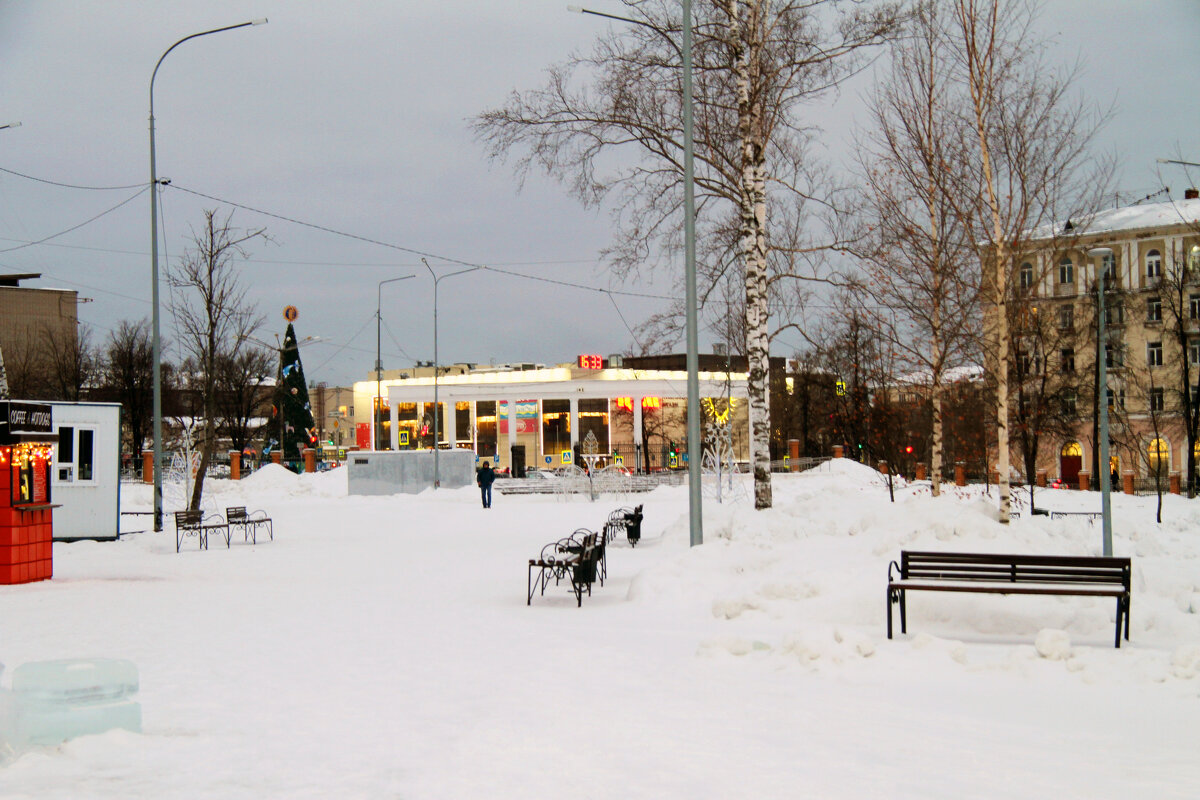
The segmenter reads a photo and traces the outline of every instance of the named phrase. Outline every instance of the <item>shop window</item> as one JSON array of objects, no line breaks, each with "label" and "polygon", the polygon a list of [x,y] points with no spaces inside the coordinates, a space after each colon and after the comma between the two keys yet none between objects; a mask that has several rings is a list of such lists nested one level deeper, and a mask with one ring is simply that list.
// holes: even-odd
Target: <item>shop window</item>
[{"label": "shop window", "polygon": [[78,480],[85,481],[90,481],[94,479],[94,431],[89,429],[80,429],[78,433],[78,458],[77,462],[78,472]]},{"label": "shop window", "polygon": [[77,428],[73,426],[63,426],[58,428],[59,441],[57,446],[55,475],[57,482],[93,481],[95,464],[95,430],[86,428]]}]

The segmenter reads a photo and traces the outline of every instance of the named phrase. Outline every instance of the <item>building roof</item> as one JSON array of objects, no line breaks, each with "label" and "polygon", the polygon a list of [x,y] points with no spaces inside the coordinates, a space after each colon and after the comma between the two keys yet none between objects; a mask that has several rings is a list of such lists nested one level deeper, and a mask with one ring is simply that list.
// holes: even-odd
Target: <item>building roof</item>
[{"label": "building roof", "polygon": [[8,274],[0,274],[0,286],[7,287],[18,287],[21,280],[33,280],[41,277],[41,273],[10,273]]},{"label": "building roof", "polygon": [[1077,234],[1092,236],[1107,233],[1127,232],[1168,227],[1189,226],[1200,232],[1200,198],[1157,203],[1130,206],[1100,211],[1088,217],[1056,222],[1053,227],[1044,226],[1034,231],[1033,239],[1049,238],[1062,231],[1069,221]]}]

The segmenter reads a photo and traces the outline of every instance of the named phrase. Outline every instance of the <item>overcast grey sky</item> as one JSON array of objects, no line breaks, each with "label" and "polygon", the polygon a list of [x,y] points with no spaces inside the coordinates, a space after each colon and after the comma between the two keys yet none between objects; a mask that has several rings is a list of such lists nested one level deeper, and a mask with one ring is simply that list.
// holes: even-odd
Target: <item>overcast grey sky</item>
[{"label": "overcast grey sky", "polygon": [[[609,23],[567,12],[560,0],[442,0],[438,2],[327,2],[218,0],[161,2],[0,0],[0,124],[19,120],[23,127],[0,131],[0,168],[65,184],[127,187],[148,182],[148,87],[154,64],[169,45],[191,33],[266,16],[270,24],[212,35],[182,45],[164,61],[155,84],[158,175],[173,182],[163,196],[165,257],[176,258],[207,207],[230,208],[186,189],[388,244],[543,279],[535,280],[491,271],[447,278],[439,285],[439,361],[570,361],[579,353],[620,353],[633,345],[630,327],[666,305],[657,299],[574,289],[552,280],[635,294],[682,294],[669,279],[616,285],[596,257],[609,235],[607,215],[581,209],[557,184],[534,177],[520,193],[507,166],[489,164],[467,128],[467,118],[502,101],[509,90],[538,86],[545,67],[586,44]],[[322,338],[301,350],[307,377],[339,385],[364,378],[375,362],[378,281],[412,273],[416,278],[383,286],[383,366],[396,369],[433,358],[433,280],[414,254],[238,209],[234,224],[266,227],[276,243],[254,246],[242,276],[268,322],[263,339],[283,331],[282,307],[298,306],[297,335]],[[1200,0],[1049,0],[1041,21],[1063,61],[1084,60],[1086,92],[1099,103],[1117,102],[1117,115],[1100,142],[1120,155],[1122,198],[1145,195],[1166,183],[1178,198],[1188,178],[1180,169],[1156,165],[1158,156],[1200,161],[1200,118],[1194,85],[1200,70]],[[0,272],[42,272],[36,286],[72,288],[91,301],[80,312],[99,343],[119,321],[150,316],[149,198],[145,193],[93,222],[43,244],[23,246],[86,221],[133,196],[139,189],[100,191],[58,187],[0,172]],[[831,108],[815,109],[830,125],[829,156],[836,159],[859,103],[852,88]],[[613,0],[593,0],[589,7],[618,12]],[[463,267],[430,258],[439,274]],[[781,341],[780,355],[796,343]]]}]

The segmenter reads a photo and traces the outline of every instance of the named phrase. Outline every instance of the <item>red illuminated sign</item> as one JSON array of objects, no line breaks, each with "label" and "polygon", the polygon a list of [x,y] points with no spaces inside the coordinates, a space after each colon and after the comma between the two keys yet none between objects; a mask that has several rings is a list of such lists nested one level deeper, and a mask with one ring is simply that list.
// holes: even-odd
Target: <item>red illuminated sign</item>
[{"label": "red illuminated sign", "polygon": [[583,369],[598,370],[604,369],[604,361],[602,356],[594,354],[580,354],[578,357],[578,366]]}]

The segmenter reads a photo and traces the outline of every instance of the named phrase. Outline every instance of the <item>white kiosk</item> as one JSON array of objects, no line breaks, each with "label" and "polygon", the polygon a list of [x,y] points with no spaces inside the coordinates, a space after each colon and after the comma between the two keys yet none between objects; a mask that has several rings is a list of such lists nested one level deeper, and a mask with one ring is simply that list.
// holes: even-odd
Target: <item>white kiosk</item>
[{"label": "white kiosk", "polygon": [[119,519],[121,405],[116,403],[51,402],[53,428],[59,437],[55,448],[51,473],[53,502],[58,506],[54,511],[53,541],[112,540],[118,539]]}]

